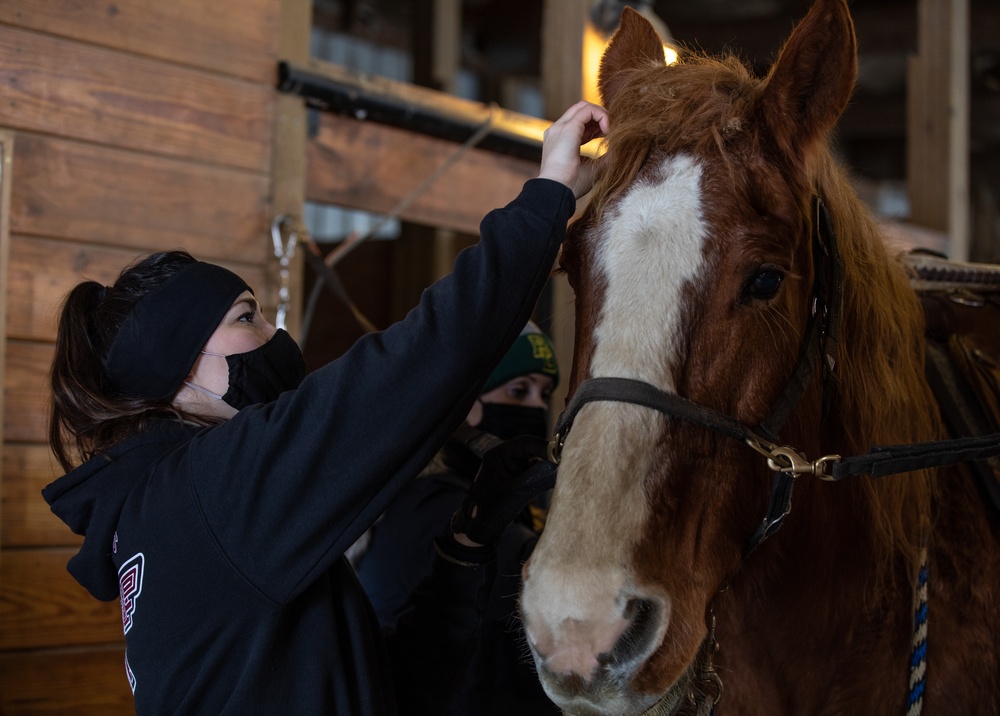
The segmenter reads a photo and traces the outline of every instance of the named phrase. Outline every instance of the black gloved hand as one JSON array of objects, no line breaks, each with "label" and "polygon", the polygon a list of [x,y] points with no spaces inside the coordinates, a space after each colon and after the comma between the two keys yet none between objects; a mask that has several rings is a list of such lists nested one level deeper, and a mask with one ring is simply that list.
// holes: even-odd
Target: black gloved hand
[{"label": "black gloved hand", "polygon": [[482,464],[468,495],[452,518],[452,531],[464,534],[472,541],[484,545],[494,546],[500,535],[532,498],[554,486],[557,466],[547,460],[547,440],[530,436],[519,436],[490,449],[483,455]]}]

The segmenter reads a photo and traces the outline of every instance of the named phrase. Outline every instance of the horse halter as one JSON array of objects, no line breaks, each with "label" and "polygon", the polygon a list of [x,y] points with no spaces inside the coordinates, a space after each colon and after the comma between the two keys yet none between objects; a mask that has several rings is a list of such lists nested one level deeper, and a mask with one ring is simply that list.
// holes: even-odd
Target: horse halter
[{"label": "horse halter", "polygon": [[839,455],[826,455],[812,461],[792,446],[776,444],[777,434],[806,390],[818,362],[822,362],[824,378],[822,415],[827,414],[836,378],[843,269],[830,216],[819,196],[815,194],[812,200],[812,237],[814,280],[811,314],[795,368],[786,386],[773,405],[769,417],[753,428],[730,416],[664,391],[644,381],[619,377],[599,377],[583,381],[557,422],[549,451],[551,461],[558,463],[564,443],[576,415],[585,404],[596,401],[624,402],[646,407],[745,443],[764,456],[775,475],[767,514],[745,546],[744,558],[777,529],[790,511],[794,477],[808,473],[826,481],[838,481],[857,475],[881,476],[1000,456],[1000,433],[911,444],[873,447],[869,453],[844,458]]},{"label": "horse halter", "polygon": [[[744,443],[763,455],[774,474],[767,513],[744,547],[743,560],[779,528],[790,511],[795,476],[809,473],[824,480],[837,481],[853,475],[868,474],[877,477],[917,469],[1000,455],[1000,434],[888,447],[874,447],[870,453],[845,459],[838,455],[827,455],[811,461],[793,447],[776,445],[776,435],[806,390],[821,357],[824,379],[822,415],[827,415],[835,379],[843,270],[830,217],[818,194],[812,198],[814,283],[811,314],[795,368],[786,386],[773,405],[769,417],[753,428],[733,417],[666,392],[644,381],[618,377],[601,377],[584,380],[557,421],[548,457],[558,465],[566,437],[581,406],[594,401],[625,402],[653,409],[667,416],[691,423]],[[907,704],[907,716],[919,716],[922,710],[926,668],[927,548],[922,553],[910,664],[910,687]],[[700,698],[688,694],[699,716],[715,714],[714,707],[722,695],[722,683],[713,666],[713,656],[718,647],[714,634],[715,617],[709,607],[709,632],[697,656],[697,678],[708,686]]]},{"label": "horse halter", "polygon": [[794,477],[800,474],[811,474],[826,480],[840,479],[826,473],[827,464],[841,461],[840,455],[828,455],[812,461],[793,448],[776,444],[777,434],[803,395],[822,356],[824,380],[823,414],[827,411],[835,380],[842,281],[842,266],[830,217],[819,195],[812,198],[812,238],[814,278],[811,312],[796,366],[787,384],[774,403],[768,417],[754,428],[733,417],[666,392],[644,381],[619,377],[602,377],[583,380],[557,422],[550,448],[550,459],[558,464],[567,435],[578,412],[585,404],[596,401],[624,402],[650,408],[670,417],[689,422],[730,438],[743,442],[764,456],[775,475],[767,514],[744,548],[744,557],[779,528],[784,518],[790,511]]}]

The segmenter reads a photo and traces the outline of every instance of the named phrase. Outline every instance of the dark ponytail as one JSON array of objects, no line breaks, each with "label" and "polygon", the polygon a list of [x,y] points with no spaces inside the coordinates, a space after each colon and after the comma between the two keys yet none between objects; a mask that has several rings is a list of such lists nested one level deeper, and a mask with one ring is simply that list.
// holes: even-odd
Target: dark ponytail
[{"label": "dark ponytail", "polygon": [[104,366],[111,345],[125,318],[140,299],[161,285],[179,270],[196,261],[186,251],[155,253],[124,269],[110,288],[93,281],[80,282],[66,297],[60,317],[51,374],[52,406],[49,430],[50,447],[64,469],[69,470],[77,463],[103,453],[120,441],[147,428],[151,420],[158,418],[185,420],[204,425],[216,422],[184,413],[171,405],[171,398],[152,400],[125,396],[112,385]]}]

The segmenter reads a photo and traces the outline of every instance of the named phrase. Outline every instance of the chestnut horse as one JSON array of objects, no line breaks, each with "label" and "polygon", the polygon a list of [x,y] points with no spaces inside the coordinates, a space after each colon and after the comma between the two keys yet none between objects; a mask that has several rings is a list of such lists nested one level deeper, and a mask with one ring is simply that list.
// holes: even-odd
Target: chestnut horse
[{"label": "chestnut horse", "polygon": [[[804,468],[822,474],[840,457],[864,455],[873,447],[939,440],[946,434],[924,373],[924,316],[900,258],[891,256],[830,150],[827,137],[850,99],[857,70],[855,33],[845,0],[818,0],[793,32],[766,78],[755,77],[736,58],[689,57],[665,67],[660,40],[640,15],[627,10],[601,65],[600,89],[612,121],[592,198],[566,241],[561,261],[578,299],[571,394],[598,377],[666,396],[666,409],[647,395],[603,398],[573,407],[571,431],[563,420],[560,472],[543,536],[524,570],[521,604],[527,638],[546,692],[567,713],[577,716],[707,712],[722,686],[719,714],[999,714],[1000,702],[1000,533],[968,472],[955,466],[828,482],[806,473],[796,478],[792,510],[786,515],[793,477],[781,469],[800,455],[829,456]],[[740,426],[760,426],[757,448],[770,455],[770,463],[739,438]]]}]

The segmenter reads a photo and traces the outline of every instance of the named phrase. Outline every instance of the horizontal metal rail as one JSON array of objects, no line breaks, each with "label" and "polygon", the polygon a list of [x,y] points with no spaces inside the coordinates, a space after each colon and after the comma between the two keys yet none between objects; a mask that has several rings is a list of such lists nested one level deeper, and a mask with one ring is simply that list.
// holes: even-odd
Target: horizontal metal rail
[{"label": "horizontal metal rail", "polygon": [[456,142],[464,142],[488,122],[492,128],[476,146],[481,149],[539,162],[544,131],[552,122],[482,103],[468,100],[427,88],[362,73],[321,60],[311,60],[306,68],[282,60],[278,66],[278,90],[303,97],[308,105],[323,110],[349,115],[358,119],[376,122]]}]

